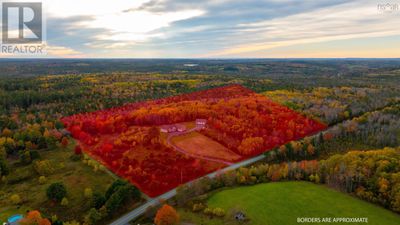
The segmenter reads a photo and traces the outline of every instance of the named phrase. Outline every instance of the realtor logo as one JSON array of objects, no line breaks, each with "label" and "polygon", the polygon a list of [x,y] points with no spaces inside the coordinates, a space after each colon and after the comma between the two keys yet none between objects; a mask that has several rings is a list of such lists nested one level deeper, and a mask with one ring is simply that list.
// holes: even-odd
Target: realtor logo
[{"label": "realtor logo", "polygon": [[43,39],[42,12],[42,3],[38,2],[30,2],[26,3],[18,2],[2,2],[2,44],[18,44],[37,43],[41,43]]},{"label": "realtor logo", "polygon": [[43,10],[41,2],[2,2],[1,16],[2,22],[1,36],[2,40],[0,46],[0,54],[11,56],[18,55],[24,55],[24,57],[30,55],[41,55],[46,54],[46,48],[45,39],[46,35],[45,30],[45,22]]}]

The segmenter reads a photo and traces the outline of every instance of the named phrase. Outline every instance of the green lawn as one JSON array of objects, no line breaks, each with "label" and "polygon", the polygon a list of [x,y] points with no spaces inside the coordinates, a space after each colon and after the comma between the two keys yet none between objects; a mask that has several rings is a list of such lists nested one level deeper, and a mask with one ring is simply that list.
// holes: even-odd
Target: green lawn
[{"label": "green lawn", "polygon": [[[219,192],[211,196],[208,202],[208,207],[219,207],[224,208],[228,213],[231,208],[240,208],[251,220],[248,224],[273,225],[314,224],[367,224],[365,223],[297,223],[297,217],[317,217],[321,218],[326,217],[368,217],[368,225],[396,225],[400,224],[400,215],[394,213],[381,207],[374,205],[351,196],[334,190],[327,187],[306,182],[281,182],[277,183],[269,183],[246,187],[240,187]],[[197,224],[236,224],[222,219],[210,219],[204,216],[180,210],[181,215],[183,222],[191,222]]]}]

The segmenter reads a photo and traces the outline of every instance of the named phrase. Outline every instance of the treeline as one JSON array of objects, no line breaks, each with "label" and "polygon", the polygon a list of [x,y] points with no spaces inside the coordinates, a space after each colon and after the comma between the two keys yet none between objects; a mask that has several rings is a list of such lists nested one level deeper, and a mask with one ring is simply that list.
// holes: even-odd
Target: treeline
[{"label": "treeline", "polygon": [[192,207],[198,201],[197,197],[219,188],[226,187],[232,187],[242,185],[253,185],[259,183],[289,180],[304,180],[328,185],[344,192],[350,193],[360,198],[383,206],[396,212],[400,212],[400,148],[385,148],[383,149],[368,151],[351,151],[342,155],[334,155],[325,160],[308,160],[297,162],[284,162],[277,164],[262,164],[223,173],[212,179],[206,177],[187,185],[182,186],[178,188],[176,199],[178,205]]},{"label": "treeline", "polygon": [[378,86],[364,87],[334,87],[330,88],[324,87],[309,88],[304,90],[299,89],[291,90],[286,89],[273,91],[264,92],[265,95],[295,110],[297,110],[311,117],[318,118],[331,125],[353,117],[362,115],[364,113],[376,110],[399,101],[398,94],[400,90],[398,86],[383,90],[383,88]]},{"label": "treeline", "polygon": [[44,114],[29,114],[22,117],[15,113],[12,117],[0,116],[0,150],[6,158],[8,156],[19,156],[20,162],[24,164],[29,164],[35,159],[40,158],[40,150],[47,149],[53,149],[59,147],[66,147],[69,142],[68,138],[69,132],[63,129],[63,126],[61,122],[53,119]]},{"label": "treeline", "polygon": [[293,141],[265,153],[268,162],[279,162],[291,160],[300,161],[321,158],[325,158],[336,153],[346,152],[349,149],[356,147],[366,150],[387,147],[397,147],[400,143],[400,138],[398,134],[400,131],[400,104],[396,104],[377,111],[366,113],[359,117],[344,122],[331,127],[317,135],[305,138],[297,141]]}]

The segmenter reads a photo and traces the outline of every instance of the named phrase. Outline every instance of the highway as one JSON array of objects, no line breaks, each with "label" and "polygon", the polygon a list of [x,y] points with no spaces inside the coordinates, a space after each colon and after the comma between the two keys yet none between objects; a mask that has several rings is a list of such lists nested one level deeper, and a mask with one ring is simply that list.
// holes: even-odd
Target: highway
[{"label": "highway", "polygon": [[[145,214],[144,213],[148,207],[158,205],[160,202],[160,200],[166,200],[171,198],[175,196],[176,194],[176,188],[175,188],[157,197],[149,199],[146,203],[126,214],[121,217],[110,224],[111,225],[125,225],[129,224],[129,222],[137,218],[143,214]],[[202,177],[206,177],[213,178],[222,172],[237,169],[241,167],[247,166],[265,158],[264,154],[256,157],[236,163],[222,169],[209,174]],[[193,182],[192,180],[191,182],[187,182],[189,183]]]}]

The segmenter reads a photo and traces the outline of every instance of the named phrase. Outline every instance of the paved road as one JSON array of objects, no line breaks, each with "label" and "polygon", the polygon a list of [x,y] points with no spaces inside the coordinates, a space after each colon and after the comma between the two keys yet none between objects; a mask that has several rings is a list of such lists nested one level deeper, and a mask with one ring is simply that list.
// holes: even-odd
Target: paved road
[{"label": "paved road", "polygon": [[190,153],[179,147],[175,145],[171,142],[171,139],[176,136],[178,136],[189,133],[193,131],[196,131],[200,129],[200,128],[195,127],[184,132],[177,132],[169,134],[167,138],[167,144],[169,145],[177,151],[183,154],[184,154],[197,158],[201,159],[215,162],[220,163],[227,165],[233,165],[233,163],[231,162],[215,158],[192,153]]},{"label": "paved road", "polygon": [[[166,200],[171,198],[175,196],[176,194],[176,188],[159,196],[155,198],[149,199],[146,203],[130,212],[124,215],[110,224],[111,225],[125,225],[129,224],[129,222],[137,218],[143,214],[146,210],[148,207],[158,205],[161,199],[162,200]],[[206,177],[213,178],[222,172],[235,169],[246,166],[265,158],[264,154],[256,157],[244,161],[233,164],[225,168],[209,174],[202,177]]]}]

